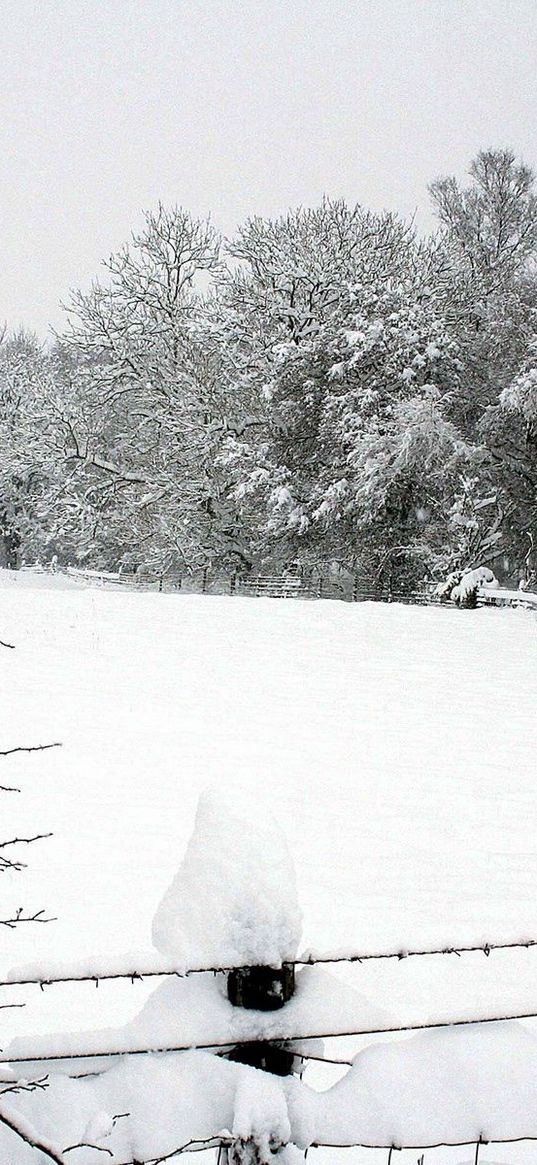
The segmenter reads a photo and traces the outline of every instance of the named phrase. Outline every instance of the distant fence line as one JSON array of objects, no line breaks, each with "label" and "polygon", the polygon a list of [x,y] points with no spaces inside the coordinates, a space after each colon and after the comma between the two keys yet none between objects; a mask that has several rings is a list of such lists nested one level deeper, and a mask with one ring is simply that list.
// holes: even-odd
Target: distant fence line
[{"label": "distant fence line", "polygon": [[[121,569],[116,572],[67,567],[65,572],[70,576],[92,581],[99,585],[113,587],[118,586],[133,590],[193,594],[228,595],[309,600],[327,599],[348,602],[367,602],[402,603],[410,605],[451,607],[456,604],[437,595],[435,584],[425,584],[419,589],[409,590],[391,589],[356,575],[329,577],[318,574],[250,574],[216,571],[209,568],[183,575],[170,572],[152,572],[146,569],[135,571]],[[511,589],[482,586],[477,593],[477,605],[523,607],[537,610],[537,594],[521,589]]]},{"label": "distant fence line", "polygon": [[319,575],[275,574],[249,574],[217,571],[206,569],[182,575],[174,572],[160,573],[144,569],[137,571],[120,570],[116,572],[95,570],[75,567],[66,567],[67,575],[92,581],[103,586],[122,586],[128,589],[169,593],[181,592],[191,594],[236,595],[257,597],[311,599],[329,599],[350,602],[371,601],[416,603],[421,604],[440,603],[440,598],[434,594],[434,587],[411,591],[391,589],[358,576],[349,575],[338,578]]}]

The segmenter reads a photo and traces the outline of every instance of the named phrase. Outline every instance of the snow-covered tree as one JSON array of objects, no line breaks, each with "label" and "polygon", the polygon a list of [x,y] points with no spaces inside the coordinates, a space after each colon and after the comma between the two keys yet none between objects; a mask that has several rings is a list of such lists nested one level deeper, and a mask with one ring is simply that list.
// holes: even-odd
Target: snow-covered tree
[{"label": "snow-covered tree", "polygon": [[504,556],[508,571],[523,564],[535,523],[535,393],[537,329],[537,199],[533,174],[507,150],[490,150],[473,160],[467,186],[452,178],[438,179],[430,188],[442,229],[424,241],[399,217],[325,199],[318,208],[299,209],[273,221],[252,217],[223,248],[213,227],[178,208],[156,207],[127,245],[104,265],[104,276],[87,292],[72,295],[65,332],[49,350],[27,335],[7,336],[0,346],[0,434],[5,452],[0,474],[0,556],[11,565],[40,555],[113,568],[119,563],[185,570],[219,564],[230,570],[297,562],[325,569],[330,562],[365,573],[371,581],[407,587],[421,578]]},{"label": "snow-covered tree", "polygon": [[441,222],[447,233],[450,249],[473,280],[480,280],[485,293],[523,273],[534,258],[537,246],[537,195],[535,191],[535,177],[531,169],[517,159],[510,149],[481,151],[469,166],[471,185],[462,189],[454,177],[440,178],[431,184],[430,191]]},{"label": "snow-covered tree", "polygon": [[33,335],[22,331],[14,334],[5,333],[0,344],[0,441],[2,449],[0,468],[0,564],[15,569],[23,558],[33,561],[41,554],[46,553],[50,542],[61,467],[55,456],[54,422],[49,407],[54,395],[54,374],[49,354]]},{"label": "snow-covered tree", "polygon": [[376,216],[325,201],[318,211],[302,211],[274,223],[250,222],[231,249],[242,265],[229,276],[220,304],[228,360],[231,351],[250,419],[240,433],[231,434],[221,458],[236,478],[235,492],[244,522],[254,528],[257,555],[270,561],[339,562],[401,585],[422,575],[433,547],[443,538],[437,522],[445,503],[448,472],[470,455],[449,416],[448,402],[460,381],[461,365],[457,346],[431,284],[435,253],[416,241],[406,225],[391,216]]},{"label": "snow-covered tree", "polygon": [[[519,569],[527,549],[528,525],[534,524],[536,475],[531,453],[532,423],[528,413],[531,373],[537,325],[537,194],[534,174],[509,149],[482,151],[470,166],[470,184],[463,189],[453,177],[434,182],[430,190],[444,230],[439,245],[444,246],[447,263],[440,286],[447,314],[456,329],[465,370],[460,389],[452,403],[452,417],[466,437],[483,448],[475,479],[476,496],[496,498],[496,510],[502,521],[496,529],[496,551],[503,553],[508,572]],[[455,510],[464,508],[464,497],[459,494],[454,497]]]},{"label": "snow-covered tree", "polygon": [[88,294],[76,293],[69,306],[69,326],[62,339],[63,361],[68,370],[70,410],[63,420],[64,449],[66,468],[75,474],[77,493],[86,514],[85,553],[104,559],[143,562],[163,569],[174,564],[188,568],[241,552],[241,545],[225,495],[225,485],[214,454],[226,425],[226,403],[221,390],[219,364],[214,351],[205,350],[199,330],[203,301],[198,287],[201,277],[212,278],[219,268],[219,238],[209,223],[196,220],[182,209],[160,207],[146,215],[144,229],[106,263],[106,282],[96,282]]}]

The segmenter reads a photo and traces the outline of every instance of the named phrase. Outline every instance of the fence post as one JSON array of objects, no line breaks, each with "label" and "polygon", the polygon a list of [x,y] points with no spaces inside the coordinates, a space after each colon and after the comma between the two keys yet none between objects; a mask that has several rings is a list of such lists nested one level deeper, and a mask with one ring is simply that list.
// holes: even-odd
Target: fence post
[{"label": "fence post", "polygon": [[355,575],[353,584],[352,601],[354,602],[358,601],[358,577],[359,576]]},{"label": "fence post", "polygon": [[202,574],[202,593],[206,593],[207,589],[207,585],[208,569],[209,568],[205,567]]},{"label": "fence post", "polygon": [[[264,1011],[278,1010],[288,1002],[294,993],[295,987],[295,965],[284,963],[280,969],[264,966],[237,968],[228,973],[227,988],[228,999],[233,1006]],[[266,1041],[260,1041],[237,1045],[228,1053],[228,1059],[257,1068],[278,1076],[287,1076],[292,1074],[295,1058],[294,1053],[285,1048]]]}]

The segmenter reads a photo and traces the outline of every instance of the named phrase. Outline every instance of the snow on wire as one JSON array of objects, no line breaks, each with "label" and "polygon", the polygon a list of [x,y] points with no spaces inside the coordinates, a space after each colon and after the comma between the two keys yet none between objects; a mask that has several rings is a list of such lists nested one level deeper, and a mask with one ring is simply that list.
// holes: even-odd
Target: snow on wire
[{"label": "snow on wire", "polygon": [[[237,968],[237,964],[180,968],[132,968],[123,970],[69,971],[62,973],[35,973],[22,977],[22,973],[15,972],[6,979],[0,979],[0,987],[8,987],[36,985],[42,988],[56,984],[80,982],[90,982],[96,985],[101,981],[124,979],[132,983],[150,978],[171,977],[185,978],[195,975],[212,974],[228,974]],[[537,948],[537,938],[504,942],[488,942],[470,945],[455,945],[437,948],[408,949],[386,952],[354,952],[327,954],[306,953],[295,959],[284,959],[286,965],[299,966],[313,966],[325,964],[359,964],[371,961],[392,960],[403,961],[409,958],[430,957],[452,955],[459,957],[465,954],[481,953],[488,957],[493,951]],[[250,965],[241,963],[241,967]]]},{"label": "snow on wire", "polygon": [[[74,1060],[114,1058],[129,1056],[159,1055],[192,1051],[226,1051],[236,1047],[238,1041],[241,1045],[258,1043],[261,1038],[265,1043],[290,1045],[295,1041],[299,1042],[313,1040],[404,1033],[414,1031],[441,1030],[537,1019],[537,1011],[437,1021],[429,1021],[420,1023],[349,1029],[338,1031],[323,1031],[290,1034],[286,1032],[279,1035],[241,1035],[230,1041],[220,1042],[216,1040],[201,1043],[197,1041],[182,1045],[136,1047],[75,1052],[70,1051],[33,1054],[29,1052],[18,1056],[0,1056],[0,1064],[33,1063]],[[300,1049],[296,1054],[303,1059],[309,1059]],[[316,1055],[311,1059],[320,1059]]]}]

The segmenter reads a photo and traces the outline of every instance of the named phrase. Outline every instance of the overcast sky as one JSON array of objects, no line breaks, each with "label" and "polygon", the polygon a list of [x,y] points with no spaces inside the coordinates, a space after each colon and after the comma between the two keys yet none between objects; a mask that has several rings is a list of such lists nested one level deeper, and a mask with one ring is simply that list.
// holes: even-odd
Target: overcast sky
[{"label": "overcast sky", "polygon": [[537,0],[0,0],[1,41],[0,120],[0,215],[1,259],[0,320],[44,330],[60,322],[59,302],[72,287],[87,285],[103,257],[118,248],[140,221],[141,211],[159,201],[182,204],[198,215],[208,214],[226,233],[251,212],[274,216],[299,203],[313,205],[326,193],[375,208],[391,207],[408,216],[417,209],[419,225],[429,227],[427,184],[440,173],[464,174],[470,159],[481,147],[510,145],[537,169]]}]

